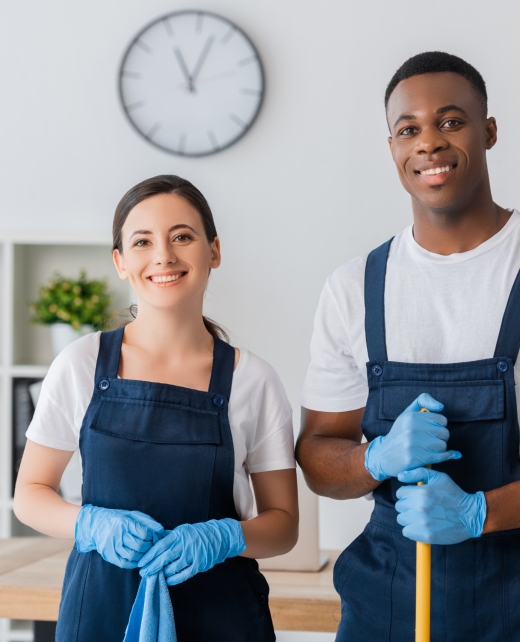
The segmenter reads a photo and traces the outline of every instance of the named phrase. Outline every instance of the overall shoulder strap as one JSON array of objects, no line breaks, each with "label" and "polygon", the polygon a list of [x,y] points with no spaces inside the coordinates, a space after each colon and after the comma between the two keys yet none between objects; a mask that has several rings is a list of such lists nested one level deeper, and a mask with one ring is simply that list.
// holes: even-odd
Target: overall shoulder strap
[{"label": "overall shoulder strap", "polygon": [[105,378],[117,378],[119,365],[121,348],[124,332],[124,327],[108,332],[102,332],[100,336],[100,346],[96,366],[95,379],[96,383]]},{"label": "overall shoulder strap", "polygon": [[365,330],[369,361],[386,361],[387,357],[384,302],[387,261],[390,248],[393,238],[368,254],[365,272],[364,294],[365,302]]},{"label": "overall shoulder strap", "polygon": [[210,393],[220,393],[229,401],[231,391],[234,367],[235,354],[235,350],[232,346],[218,338],[214,337],[214,343],[213,362],[209,390]]},{"label": "overall shoulder strap", "polygon": [[509,296],[508,301],[502,321],[501,327],[494,355],[496,357],[508,357],[515,363],[517,359],[520,348],[520,270],[517,275]]}]

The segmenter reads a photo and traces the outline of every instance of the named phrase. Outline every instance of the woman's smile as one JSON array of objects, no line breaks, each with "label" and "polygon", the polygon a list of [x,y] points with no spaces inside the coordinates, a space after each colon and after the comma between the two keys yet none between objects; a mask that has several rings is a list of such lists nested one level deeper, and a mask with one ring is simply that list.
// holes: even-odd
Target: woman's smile
[{"label": "woman's smile", "polygon": [[177,285],[182,278],[187,274],[187,271],[175,271],[173,272],[169,272],[165,274],[156,274],[145,277],[149,280],[155,285],[161,287],[167,287]]}]

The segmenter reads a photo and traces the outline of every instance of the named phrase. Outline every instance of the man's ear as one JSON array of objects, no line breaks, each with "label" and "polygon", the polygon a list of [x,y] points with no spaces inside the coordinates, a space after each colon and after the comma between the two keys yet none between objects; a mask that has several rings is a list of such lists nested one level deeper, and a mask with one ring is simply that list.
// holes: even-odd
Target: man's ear
[{"label": "man's ear", "polygon": [[496,144],[497,140],[497,125],[495,117],[491,117],[486,120],[485,126],[486,140],[486,149],[489,150]]},{"label": "man's ear", "polygon": [[387,140],[388,140],[388,142],[391,154],[393,154],[393,140],[392,136],[389,136]]},{"label": "man's ear", "polygon": [[119,276],[123,280],[128,279],[128,276],[123,255],[118,249],[113,249],[113,261]]}]

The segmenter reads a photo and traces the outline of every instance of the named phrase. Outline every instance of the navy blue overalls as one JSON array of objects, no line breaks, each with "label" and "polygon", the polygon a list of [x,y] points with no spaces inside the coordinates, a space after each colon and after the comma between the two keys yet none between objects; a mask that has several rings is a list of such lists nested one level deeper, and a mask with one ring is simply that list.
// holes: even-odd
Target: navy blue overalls
[{"label": "navy blue overalls", "polygon": [[[231,346],[215,337],[212,373],[208,393],[171,385],[117,378],[124,329],[101,334],[93,395],[80,431],[80,448],[83,465],[82,503],[112,509],[139,510],[155,519],[168,530],[183,524],[225,518],[239,519],[233,499],[234,451],[228,413],[235,353]],[[268,605],[268,585],[254,560],[236,556],[170,589],[179,642],[271,642],[275,637]],[[57,642],[122,642],[140,581],[139,570],[124,570],[103,560],[97,551],[81,554],[74,547],[67,565],[56,635]]]},{"label": "navy blue overalls", "polygon": [[[488,491],[520,479],[519,450],[519,430],[513,367],[520,349],[520,274],[516,279],[505,311],[494,357],[482,360],[448,364],[396,363],[387,359],[384,310],[385,278],[390,241],[369,254],[365,276],[365,328],[369,359],[367,365],[369,394],[362,422],[363,432],[368,441],[388,433],[397,416],[421,393],[427,392],[444,404],[450,432],[449,448],[460,451],[463,457],[434,467],[446,473],[466,492]],[[402,528],[396,521],[395,501],[400,482],[394,478],[384,481],[374,492],[375,506],[369,523],[363,532],[340,556],[334,571],[334,584],[342,599],[342,617],[337,636],[337,642],[413,642],[415,626],[415,543],[402,535]],[[432,546],[431,642],[520,642],[520,529],[493,533],[450,546]]]}]

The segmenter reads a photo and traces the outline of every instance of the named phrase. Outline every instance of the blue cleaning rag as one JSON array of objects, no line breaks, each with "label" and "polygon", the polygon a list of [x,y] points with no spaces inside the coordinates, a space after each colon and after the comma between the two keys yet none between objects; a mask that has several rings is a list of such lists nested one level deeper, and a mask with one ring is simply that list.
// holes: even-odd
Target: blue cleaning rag
[{"label": "blue cleaning rag", "polygon": [[131,613],[123,642],[177,642],[173,610],[163,570],[142,579],[139,588]]}]

